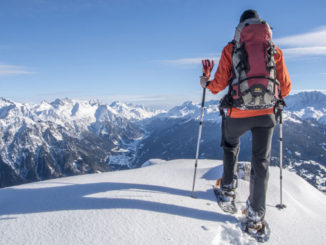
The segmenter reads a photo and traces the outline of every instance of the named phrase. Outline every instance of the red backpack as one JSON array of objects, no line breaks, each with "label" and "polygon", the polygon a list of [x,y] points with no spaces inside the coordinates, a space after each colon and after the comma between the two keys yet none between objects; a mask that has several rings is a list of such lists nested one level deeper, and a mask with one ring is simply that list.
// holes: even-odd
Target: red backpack
[{"label": "red backpack", "polygon": [[233,42],[234,46],[232,58],[232,76],[229,81],[228,106],[236,107],[243,110],[256,110],[270,108],[274,107],[274,106],[279,99],[280,85],[276,78],[276,68],[275,61],[273,56],[276,52],[274,44],[272,42],[272,32],[270,26],[264,21],[260,19],[252,18],[244,21],[237,26]]}]

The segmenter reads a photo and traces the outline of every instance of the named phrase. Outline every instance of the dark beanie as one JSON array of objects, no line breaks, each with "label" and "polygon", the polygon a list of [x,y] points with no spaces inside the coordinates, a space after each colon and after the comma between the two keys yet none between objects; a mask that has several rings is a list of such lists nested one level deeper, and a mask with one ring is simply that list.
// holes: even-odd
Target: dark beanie
[{"label": "dark beanie", "polygon": [[240,23],[246,20],[246,19],[255,18],[259,18],[259,16],[257,12],[257,11],[250,9],[245,11],[244,11],[241,16],[240,19]]}]

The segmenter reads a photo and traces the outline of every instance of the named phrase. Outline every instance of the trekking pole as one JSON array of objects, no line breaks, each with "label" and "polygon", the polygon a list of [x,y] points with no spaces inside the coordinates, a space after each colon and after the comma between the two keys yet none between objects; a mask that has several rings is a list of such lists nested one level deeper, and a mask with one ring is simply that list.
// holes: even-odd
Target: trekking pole
[{"label": "trekking pole", "polygon": [[283,209],[287,207],[286,206],[282,201],[282,183],[283,177],[282,173],[283,165],[283,156],[282,152],[283,144],[283,128],[282,126],[283,120],[282,116],[284,103],[281,105],[280,105],[278,109],[280,124],[280,159],[280,204],[278,204],[275,206],[279,209]]},{"label": "trekking pole", "polygon": [[203,88],[202,102],[201,106],[201,110],[200,123],[198,137],[197,144],[196,155],[195,166],[193,182],[192,191],[191,197],[195,198],[194,191],[195,186],[196,174],[198,162],[199,153],[200,143],[202,131],[203,120],[204,112],[204,108],[206,92],[206,88]]},{"label": "trekking pole", "polygon": [[195,165],[193,182],[192,191],[191,197],[195,198],[194,192],[196,176],[197,168],[198,164],[199,152],[201,138],[203,121],[204,111],[205,101],[206,91],[206,87],[208,84],[209,82],[207,81],[210,77],[210,74],[214,66],[214,62],[213,60],[211,61],[207,59],[206,60],[202,60],[203,70],[203,77],[206,77],[206,85],[204,88],[203,86],[203,92],[202,99],[201,110],[200,123],[198,136],[197,143],[196,156]]}]

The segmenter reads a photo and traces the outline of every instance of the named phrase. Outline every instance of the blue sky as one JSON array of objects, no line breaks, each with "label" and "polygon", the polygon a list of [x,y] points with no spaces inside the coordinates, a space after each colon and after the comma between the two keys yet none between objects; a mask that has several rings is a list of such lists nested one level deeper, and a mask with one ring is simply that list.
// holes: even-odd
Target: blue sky
[{"label": "blue sky", "polygon": [[[98,99],[104,102],[116,100],[138,104],[174,106],[187,100],[200,101],[202,91],[198,81],[201,71],[200,59],[205,58],[213,58],[217,60],[222,49],[232,37],[242,11],[251,8],[256,9],[262,18],[266,19],[273,28],[274,42],[284,50],[285,59],[295,91],[313,89],[326,90],[326,20],[325,16],[326,0],[299,1],[267,1],[255,0],[251,1],[191,0],[0,0],[0,96],[12,100],[22,102],[37,102],[66,97],[77,99]],[[209,95],[209,99],[217,98]]]}]

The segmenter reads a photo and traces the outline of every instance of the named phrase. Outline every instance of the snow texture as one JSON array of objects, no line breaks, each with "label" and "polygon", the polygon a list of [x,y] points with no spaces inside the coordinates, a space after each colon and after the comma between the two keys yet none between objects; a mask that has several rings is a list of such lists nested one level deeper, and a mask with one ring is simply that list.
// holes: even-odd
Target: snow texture
[{"label": "snow texture", "polygon": [[[196,198],[190,198],[195,160],[180,160],[166,161],[155,159],[146,163],[147,167],[137,169],[105,173],[63,178],[6,188],[0,190],[0,244],[12,245],[23,244],[79,244],[188,244],[255,244],[257,243],[241,232],[236,216],[223,213],[219,209],[212,190],[212,185],[222,172],[221,162],[216,160],[199,160],[195,192]],[[279,168],[271,167],[270,172],[266,219],[269,223],[272,231],[270,241],[266,244],[325,244],[326,238],[326,196],[320,192],[294,173],[284,170],[284,202],[288,207],[281,211],[274,207],[279,201]],[[245,180],[239,180],[238,196],[239,216],[248,195],[249,183]]]},{"label": "snow texture", "polygon": [[[326,125],[326,94],[319,91],[311,91],[309,92],[301,92],[297,94],[292,95],[285,98],[287,105],[284,112],[284,121],[289,121],[301,124],[303,120],[308,119],[312,119],[322,124]],[[179,106],[173,108],[167,112],[159,114],[158,117],[169,118],[186,118],[198,120],[200,119],[201,104],[193,103],[195,102],[188,101]],[[215,121],[219,122],[221,119],[219,112],[219,101],[215,100],[205,102],[205,108],[204,121]]]},{"label": "snow texture", "polygon": [[[35,153],[42,145],[49,151],[52,146],[44,135],[47,133],[57,142],[64,141],[66,136],[76,139],[83,139],[83,133],[91,131],[97,135],[106,136],[104,135],[116,134],[109,138],[117,147],[116,152],[122,152],[121,156],[114,155],[110,160],[112,164],[128,165],[132,154],[136,149],[137,144],[141,138],[137,134],[136,138],[132,137],[133,134],[128,134],[132,143],[121,144],[115,138],[121,139],[122,135],[117,135],[118,128],[124,129],[128,127],[129,122],[136,122],[153,117],[163,111],[159,110],[153,110],[141,106],[126,104],[119,102],[115,102],[110,105],[89,101],[65,99],[57,99],[51,103],[43,101],[39,104],[23,104],[0,98],[0,158],[16,172],[18,167],[22,162],[20,158],[24,150]],[[25,131],[28,132],[26,140],[20,140],[19,136]],[[108,125],[115,130],[109,131]],[[119,149],[124,146],[129,149]]]}]

